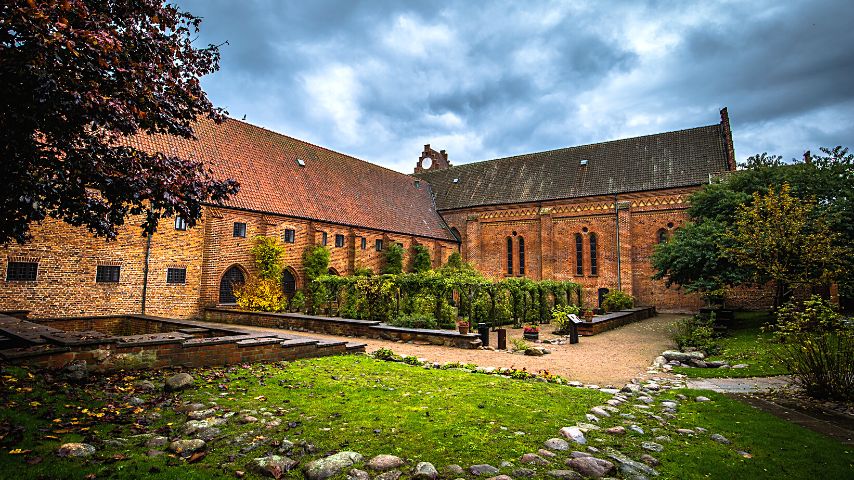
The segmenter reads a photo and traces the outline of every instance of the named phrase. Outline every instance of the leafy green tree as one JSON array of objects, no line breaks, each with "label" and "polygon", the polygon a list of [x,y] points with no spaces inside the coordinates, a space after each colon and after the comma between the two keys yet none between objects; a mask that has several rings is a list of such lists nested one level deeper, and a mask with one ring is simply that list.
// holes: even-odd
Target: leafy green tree
[{"label": "leafy green tree", "polygon": [[255,244],[250,251],[255,260],[256,266],[259,271],[259,277],[263,279],[269,279],[280,280],[283,272],[283,257],[285,252],[285,248],[281,241],[276,237],[262,236],[255,237]]},{"label": "leafy green tree", "polygon": [[382,272],[384,274],[400,274],[403,270],[403,260],[404,252],[403,247],[396,243],[392,243],[385,251],[385,256]]},{"label": "leafy green tree", "polygon": [[793,286],[826,285],[840,278],[844,269],[843,258],[852,253],[849,248],[838,244],[839,233],[832,230],[827,220],[827,212],[816,208],[815,202],[794,197],[788,184],[784,183],[779,189],[770,188],[767,194],[754,193],[752,204],[739,207],[734,228],[725,235],[730,241],[725,250],[734,262],[751,270],[757,283],[773,282],[776,287],[774,307],[780,306],[789,295]]},{"label": "leafy green tree", "polygon": [[417,245],[414,247],[413,268],[414,273],[418,273],[430,270],[432,266],[432,262],[428,248],[422,245]]},{"label": "leafy green tree", "polygon": [[303,255],[303,264],[306,274],[309,311],[314,314],[318,313],[320,307],[326,299],[328,295],[328,291],[324,283],[313,281],[328,273],[330,256],[330,252],[326,247],[319,245],[307,247]]},{"label": "leafy green tree", "polygon": [[127,137],[139,134],[166,134],[193,139],[192,124],[200,115],[221,122],[225,112],[211,105],[198,79],[218,69],[219,51],[213,44],[197,49],[193,44],[202,19],[159,0],[70,0],[66,1],[10,1],[0,6],[0,119],[0,175],[5,184],[0,195],[0,244],[13,240],[24,242],[30,237],[29,226],[50,217],[88,228],[92,233],[113,239],[129,215],[140,215],[144,234],[154,232],[160,218],[180,215],[192,227],[201,215],[204,202],[218,203],[238,191],[237,182],[216,180],[200,161],[162,153],[150,153],[128,145]]}]

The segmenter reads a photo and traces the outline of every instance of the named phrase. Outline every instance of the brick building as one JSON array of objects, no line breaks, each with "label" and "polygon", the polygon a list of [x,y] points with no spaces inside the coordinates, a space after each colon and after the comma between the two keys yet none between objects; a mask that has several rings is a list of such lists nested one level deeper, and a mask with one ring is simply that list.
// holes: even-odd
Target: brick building
[{"label": "brick building", "polygon": [[414,245],[426,245],[436,266],[457,249],[484,274],[494,277],[517,276],[571,280],[583,284],[587,302],[595,307],[600,290],[619,288],[637,297],[639,303],[669,310],[695,310],[701,302],[651,279],[650,257],[653,247],[686,221],[687,196],[717,175],[736,168],[729,121],[724,108],[720,124],[451,167],[447,153],[425,146],[413,177],[230,118],[219,126],[204,120],[196,126],[196,141],[164,136],[143,136],[132,139],[133,146],[202,160],[218,178],[233,178],[241,182],[240,192],[221,206],[208,206],[197,226],[188,229],[180,219],[163,223],[151,238],[143,237],[138,227],[126,227],[114,243],[94,238],[81,229],[50,219],[32,227],[33,242],[0,246],[0,310],[29,310],[32,317],[141,313],[177,318],[196,317],[204,306],[233,302],[230,285],[255,273],[250,250],[254,235],[276,235],[286,243],[286,289],[303,289],[305,280],[300,258],[306,246],[320,244],[331,249],[330,272],[347,275],[360,266],[380,270],[383,249],[393,242],[403,244],[408,264]]}]

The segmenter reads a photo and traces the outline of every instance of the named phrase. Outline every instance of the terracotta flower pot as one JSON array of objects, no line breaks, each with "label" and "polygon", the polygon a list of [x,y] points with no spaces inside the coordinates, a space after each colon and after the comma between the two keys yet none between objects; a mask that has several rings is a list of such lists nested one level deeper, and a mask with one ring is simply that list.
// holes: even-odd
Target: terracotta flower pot
[{"label": "terracotta flower pot", "polygon": [[469,325],[458,324],[458,327],[459,333],[465,335],[469,333]]}]

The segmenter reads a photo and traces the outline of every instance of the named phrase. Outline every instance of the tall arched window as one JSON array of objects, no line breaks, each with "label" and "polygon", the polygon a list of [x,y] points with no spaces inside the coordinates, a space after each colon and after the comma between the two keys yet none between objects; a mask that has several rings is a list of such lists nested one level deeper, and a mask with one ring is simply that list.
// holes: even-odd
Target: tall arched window
[{"label": "tall arched window", "polygon": [[223,304],[229,304],[236,303],[236,298],[234,294],[234,286],[244,284],[245,279],[243,271],[236,265],[229,268],[222,277],[219,288],[219,302]]},{"label": "tall arched window", "polygon": [[507,244],[506,251],[507,249],[507,256],[506,270],[508,275],[513,275],[513,245],[512,238],[508,236],[506,240]]},{"label": "tall arched window", "polygon": [[667,229],[663,228],[662,228],[658,230],[657,235],[657,242],[660,244],[665,243],[668,241],[669,233]]},{"label": "tall arched window", "polygon": [[597,259],[597,235],[594,233],[589,233],[590,259],[590,275],[597,275],[598,270]]},{"label": "tall arched window", "polygon": [[575,237],[575,244],[576,262],[575,271],[576,275],[583,275],[583,239],[582,234],[576,232]]},{"label": "tall arched window", "polygon": [[296,290],[296,278],[290,269],[286,269],[282,275],[282,286],[284,294],[289,298],[295,294]]},{"label": "tall arched window", "polygon": [[525,247],[524,238],[520,236],[518,240],[519,258],[519,274],[524,276],[525,272]]}]

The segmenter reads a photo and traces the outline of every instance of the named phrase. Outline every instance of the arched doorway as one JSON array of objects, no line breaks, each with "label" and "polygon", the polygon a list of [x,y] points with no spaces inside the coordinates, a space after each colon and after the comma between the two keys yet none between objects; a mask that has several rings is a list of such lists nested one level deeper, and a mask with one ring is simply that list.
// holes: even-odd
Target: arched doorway
[{"label": "arched doorway", "polygon": [[290,268],[285,269],[282,275],[282,286],[284,294],[289,298],[290,298],[295,294],[296,290],[296,277]]},{"label": "arched doorway", "polygon": [[245,281],[245,276],[242,269],[238,266],[234,265],[227,270],[223,275],[220,282],[219,291],[219,303],[224,304],[231,304],[236,303],[236,298],[234,294],[234,286],[243,284]]}]

